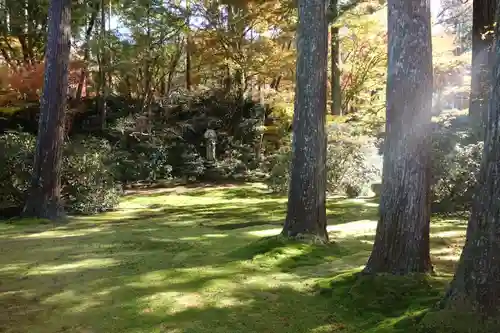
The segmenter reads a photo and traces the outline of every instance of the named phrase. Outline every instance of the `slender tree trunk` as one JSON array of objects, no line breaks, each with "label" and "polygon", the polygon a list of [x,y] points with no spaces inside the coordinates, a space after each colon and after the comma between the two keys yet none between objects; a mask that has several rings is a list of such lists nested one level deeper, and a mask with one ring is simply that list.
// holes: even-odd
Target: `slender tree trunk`
[{"label": "slender tree trunk", "polygon": [[86,81],[87,71],[88,62],[90,57],[90,42],[94,25],[97,18],[97,14],[99,9],[99,3],[97,2],[91,5],[92,11],[87,28],[85,36],[84,54],[83,65],[81,72],[76,94],[76,100],[80,100],[82,95],[84,85]]},{"label": "slender tree trunk", "polygon": [[366,273],[380,273],[407,274],[413,272],[427,272],[432,270],[429,252],[430,196],[429,151],[430,147],[429,134],[431,120],[432,80],[432,58],[430,14],[430,0],[389,0],[388,5],[389,14],[388,21],[388,66],[387,89],[386,126],[382,189],[380,205],[380,218],[377,228],[374,246],[365,270]]},{"label": "slender tree trunk", "polygon": [[64,130],[64,119],[67,100],[68,78],[68,68],[70,49],[71,27],[71,0],[51,0],[49,10],[49,18],[48,39],[43,93],[41,101],[41,108],[33,174],[30,191],[23,213],[26,216],[54,219],[61,217],[64,212],[60,192],[60,180],[61,158]]},{"label": "slender tree trunk", "polygon": [[187,14],[186,21],[187,34],[186,37],[186,67],[185,71],[186,79],[186,88],[189,92],[190,91],[192,86],[191,71],[191,41],[190,20],[190,0],[186,0],[186,8],[188,12]]},{"label": "slender tree trunk", "polygon": [[101,119],[101,126],[103,130],[106,126],[107,93],[106,74],[106,65],[107,67],[105,42],[106,34],[106,15],[105,0],[101,0],[100,37],[100,48],[99,52],[100,54],[99,73],[100,87],[99,110]]},{"label": "slender tree trunk", "polygon": [[107,51],[106,55],[107,75],[107,94],[108,98],[112,93],[113,83],[113,72],[112,70],[113,66],[113,62],[111,48],[111,25],[112,9],[112,5],[111,0],[108,0],[108,25],[107,32],[106,36],[109,42],[108,43]]},{"label": "slender tree trunk", "polygon": [[[454,310],[470,312],[485,317],[500,318],[500,312],[500,199],[500,179],[499,175],[500,165],[500,142],[498,138],[500,130],[500,41],[499,36],[500,30],[497,24],[496,32],[494,68],[492,78],[494,85],[489,99],[488,114],[488,122],[486,127],[485,142],[481,167],[478,191],[473,203],[472,210],[468,225],[466,241],[454,278],[442,304],[446,308]],[[497,19],[500,15],[500,6],[497,7]],[[496,330],[490,332],[498,332],[498,325]]]},{"label": "slender tree trunk", "polygon": [[[341,108],[341,82],[340,59],[339,28],[333,24],[330,29],[331,47],[331,115],[342,115]],[[333,15],[337,16],[336,11]]]},{"label": "slender tree trunk", "polygon": [[469,114],[478,137],[483,138],[486,121],[488,103],[487,99],[491,88],[491,76],[492,59],[494,55],[492,52],[494,37],[492,31],[495,20],[495,14],[496,0],[474,0],[473,5],[472,47],[471,85],[471,90],[469,108]]},{"label": "slender tree trunk", "polygon": [[282,234],[288,237],[295,237],[303,235],[313,235],[324,241],[328,241],[328,235],[326,229],[326,137],[325,130],[327,83],[328,28],[325,2],[321,0],[299,0],[298,4],[299,12],[297,58],[295,108],[293,124],[292,161],[287,215]]}]

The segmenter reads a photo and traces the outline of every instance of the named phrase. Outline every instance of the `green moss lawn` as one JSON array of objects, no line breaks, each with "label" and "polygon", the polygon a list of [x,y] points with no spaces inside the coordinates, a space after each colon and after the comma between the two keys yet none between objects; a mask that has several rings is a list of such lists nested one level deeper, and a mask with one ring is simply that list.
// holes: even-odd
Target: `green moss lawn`
[{"label": "green moss lawn", "polygon": [[3,221],[0,227],[0,332],[57,333],[61,332],[90,333],[143,333],[147,332],[192,333],[247,333],[403,332],[408,332],[424,311],[436,303],[451,275],[464,239],[465,222],[457,219],[434,218],[432,229],[432,252],[437,274],[433,277],[398,278],[389,276],[373,278],[360,277],[356,274],[366,261],[372,245],[377,213],[376,199],[333,199],[328,202],[329,230],[333,244],[327,246],[285,242],[277,236],[284,218],[286,198],[269,195],[258,185],[238,186],[186,188],[182,187],[131,194],[125,197],[117,211],[96,216],[74,217],[66,224],[57,226],[39,220]]}]

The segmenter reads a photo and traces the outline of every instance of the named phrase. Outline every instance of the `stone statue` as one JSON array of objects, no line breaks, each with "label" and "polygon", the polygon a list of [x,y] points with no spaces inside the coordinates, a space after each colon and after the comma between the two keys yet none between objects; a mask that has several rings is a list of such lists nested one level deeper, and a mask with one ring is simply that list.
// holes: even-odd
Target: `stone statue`
[{"label": "stone statue", "polygon": [[206,156],[208,161],[211,162],[215,162],[216,158],[216,154],[215,150],[216,146],[216,140],[217,136],[215,130],[209,129],[208,128],[204,134],[204,138],[206,139]]}]

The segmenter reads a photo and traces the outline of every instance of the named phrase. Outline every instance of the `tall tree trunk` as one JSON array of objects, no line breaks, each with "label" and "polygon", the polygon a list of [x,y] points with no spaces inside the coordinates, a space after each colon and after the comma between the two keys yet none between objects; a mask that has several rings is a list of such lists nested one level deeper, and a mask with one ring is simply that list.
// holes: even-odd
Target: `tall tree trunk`
[{"label": "tall tree trunk", "polygon": [[430,14],[430,0],[389,0],[388,5],[389,14],[388,21],[388,65],[387,88],[386,128],[381,199],[380,204],[380,219],[377,227],[374,247],[365,269],[365,273],[380,273],[407,274],[413,272],[427,272],[432,270],[429,251],[430,198],[429,191],[430,180],[429,167],[429,151],[430,147],[429,134],[431,119],[431,107],[433,80],[432,75],[432,58]]},{"label": "tall tree trunk", "polygon": [[51,0],[49,10],[49,22],[47,51],[43,93],[42,98],[33,174],[30,191],[23,212],[25,216],[54,219],[59,218],[64,212],[63,206],[61,202],[60,187],[61,154],[63,142],[65,109],[67,101],[68,77],[68,69],[70,49],[71,27],[71,0]]},{"label": "tall tree trunk", "polygon": [[[484,316],[499,318],[500,314],[500,209],[500,179],[499,175],[500,165],[500,142],[498,138],[500,126],[500,30],[498,24],[495,29],[496,34],[493,75],[492,74],[493,88],[489,98],[488,115],[488,121],[486,129],[482,163],[480,169],[479,190],[475,196],[471,214],[468,225],[466,242],[453,280],[442,304],[446,308],[454,310],[470,312]],[[497,6],[497,19],[500,15],[500,5]],[[498,332],[498,325],[496,330],[490,332]]]},{"label": "tall tree trunk", "polygon": [[326,229],[326,137],[325,130],[327,83],[328,31],[325,2],[321,0],[298,0],[299,21],[297,31],[298,45],[297,50],[295,110],[293,125],[292,163],[287,215],[282,234],[288,237],[294,237],[302,235],[313,235],[324,241],[328,241],[328,235]]},{"label": "tall tree trunk", "polygon": [[[331,27],[330,31],[331,45],[331,114],[340,116],[342,114],[341,109],[341,82],[340,59],[339,29],[334,23]],[[333,15],[337,16],[336,11]]]},{"label": "tall tree trunk", "polygon": [[99,54],[100,52],[99,73],[100,88],[99,105],[98,109],[100,113],[101,127],[104,130],[106,126],[107,93],[106,74],[106,67],[107,65],[105,41],[106,35],[106,6],[105,0],[101,0],[100,37],[100,47]]},{"label": "tall tree trunk", "polygon": [[94,4],[91,4],[91,8],[92,12],[90,17],[85,36],[84,54],[83,65],[80,76],[76,94],[76,100],[80,100],[82,95],[84,85],[86,81],[87,71],[88,62],[90,57],[90,42],[93,30],[94,25],[97,18],[97,14],[99,9],[99,2],[95,2]]},{"label": "tall tree trunk", "polygon": [[[109,97],[110,94],[112,94],[113,82],[113,74],[112,67],[113,67],[112,63],[113,59],[112,58],[111,45],[112,44],[108,44],[107,53],[106,52],[107,58],[106,57],[107,63],[106,62],[107,68],[107,96]],[[111,25],[112,9],[112,5],[111,0],[108,0],[108,22],[107,37],[109,41],[109,43],[111,43]]]},{"label": "tall tree trunk", "polygon": [[477,134],[482,140],[484,133],[484,127],[486,123],[487,111],[488,104],[487,100],[491,87],[491,71],[493,54],[492,50],[494,38],[492,31],[495,20],[495,16],[496,0],[474,0],[473,5],[472,45],[471,87],[469,110],[469,114]]},{"label": "tall tree trunk", "polygon": [[190,0],[186,0],[186,7],[187,11],[186,24],[187,33],[186,38],[186,70],[185,68],[186,74],[185,72],[186,78],[186,88],[189,92],[190,91],[192,86],[191,73],[191,41],[190,20]]}]

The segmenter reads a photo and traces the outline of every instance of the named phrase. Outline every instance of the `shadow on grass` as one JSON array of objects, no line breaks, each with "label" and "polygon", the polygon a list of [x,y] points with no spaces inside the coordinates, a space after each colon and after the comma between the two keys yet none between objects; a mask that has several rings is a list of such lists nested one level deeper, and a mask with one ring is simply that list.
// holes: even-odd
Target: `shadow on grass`
[{"label": "shadow on grass", "polygon": [[414,275],[405,277],[390,275],[381,275],[373,276],[350,272],[345,274],[340,274],[333,279],[321,281],[318,285],[319,293],[330,300],[337,310],[337,316],[344,321],[352,321],[356,318],[356,326],[360,332],[412,332],[424,314],[440,300],[449,280],[423,275]]},{"label": "shadow on grass", "polygon": [[[358,267],[366,262],[371,246],[366,239],[356,239],[356,231],[343,232],[355,221],[376,219],[377,209],[373,200],[329,200],[328,205],[330,224],[338,227],[331,234],[334,244],[318,245],[286,241],[277,237],[259,238],[279,231],[285,212],[284,200],[262,194],[257,200],[239,200],[242,193],[230,188],[214,190],[219,194],[214,202],[182,193],[175,203],[169,193],[160,197],[148,197],[134,209],[91,217],[74,218],[68,225],[42,225],[33,223],[0,225],[0,270],[0,306],[5,310],[0,316],[0,331],[49,333],[60,332],[92,333],[99,332],[121,333],[156,332],[185,333],[217,332],[221,333],[246,332],[365,332],[373,328],[405,326],[437,296],[423,286],[414,284],[401,289],[398,281],[389,279],[377,280],[360,284],[356,278],[335,279],[328,297],[321,297],[309,291],[308,287],[316,277],[335,276],[341,271]],[[458,231],[444,222],[432,232]],[[411,296],[416,302],[407,303]],[[371,289],[386,290],[378,293]]]}]

